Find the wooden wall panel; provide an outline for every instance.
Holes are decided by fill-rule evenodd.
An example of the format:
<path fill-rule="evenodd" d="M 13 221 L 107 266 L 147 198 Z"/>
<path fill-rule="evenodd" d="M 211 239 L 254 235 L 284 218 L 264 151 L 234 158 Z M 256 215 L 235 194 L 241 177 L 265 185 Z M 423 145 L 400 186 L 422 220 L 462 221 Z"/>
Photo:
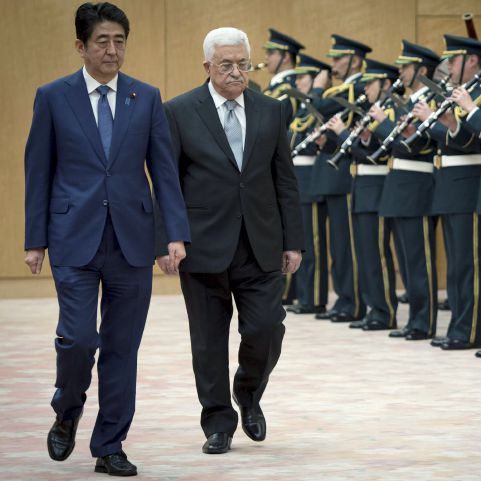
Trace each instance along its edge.
<path fill-rule="evenodd" d="M 0 45 L 0 56 L 2 63 L 0 77 L 2 88 L 0 95 L 0 144 L 2 148 L 0 152 L 1 175 L 0 180 L 0 224 L 2 228 L 2 247 L 0 251 L 0 278 L 14 278 L 30 276 L 23 262 L 23 234 L 24 228 L 23 197 L 24 193 L 23 164 L 24 147 L 31 121 L 33 100 L 38 86 L 70 73 L 81 67 L 82 63 L 74 48 L 75 36 L 74 18 L 75 10 L 81 2 L 70 0 L 24 0 L 17 2 L 0 0 L 3 22 Z M 165 13 L 164 0 L 120 0 L 116 3 L 126 11 L 131 23 L 131 34 L 129 38 L 124 71 L 161 87 L 165 87 Z M 41 276 L 50 276 L 48 265 Z"/>
<path fill-rule="evenodd" d="M 166 99 L 199 85 L 204 80 L 202 42 L 205 35 L 212 28 L 229 25 L 239 27 L 248 33 L 253 50 L 252 57 L 254 63 L 263 61 L 264 53 L 261 47 L 267 37 L 267 28 L 272 27 L 291 34 L 306 45 L 306 52 L 322 59 L 330 45 L 329 34 L 338 33 L 357 38 L 373 47 L 372 57 L 387 62 L 392 62 L 399 52 L 400 40 L 404 38 L 427 45 L 439 52 L 443 49 L 442 36 L 444 32 L 466 35 L 461 15 L 469 10 L 476 15 L 475 24 L 481 34 L 481 2 L 477 0 L 408 0 L 400 2 L 381 0 L 345 0 L 341 3 L 336 0 L 246 0 L 242 2 L 229 0 L 118 0 L 117 4 L 127 12 L 132 26 L 124 71 L 160 87 Z M 74 11 L 82 1 L 66 0 L 0 0 L 3 22 L 0 46 L 1 59 L 0 128 L 0 198 L 3 208 L 0 213 L 0 225 L 2 229 L 0 256 L 0 282 L 12 278 L 28 278 L 29 274 L 23 264 L 23 151 L 30 124 L 34 93 L 39 85 L 69 73 L 82 66 L 74 47 Z M 269 76 L 264 72 L 252 73 L 252 79 L 265 86 Z M 444 259 L 440 255 L 440 269 L 444 273 Z"/>
<path fill-rule="evenodd" d="M 399 4 L 389 3 L 389 11 L 385 10 L 387 3 L 383 0 L 366 0 L 361 7 L 357 0 L 345 0 L 342 4 L 342 15 L 340 15 L 339 3 L 333 0 L 299 0 L 295 2 L 288 0 L 267 1 L 247 0 L 240 2 L 236 0 L 212 0 L 207 3 L 194 0 L 166 0 L 167 34 L 168 49 L 167 66 L 169 73 L 167 84 L 167 95 L 171 97 L 199 85 L 205 78 L 202 66 L 203 57 L 202 46 L 203 39 L 209 30 L 223 26 L 232 26 L 242 29 L 248 34 L 251 45 L 253 64 L 264 61 L 264 52 L 261 47 L 267 38 L 269 26 L 290 34 L 306 46 L 306 52 L 321 59 L 328 60 L 325 55 L 330 45 L 330 34 L 334 33 L 354 37 L 370 45 L 374 50 L 372 57 L 389 63 L 398 55 L 401 37 L 415 41 L 415 19 L 416 7 L 415 0 L 408 0 Z M 262 71 L 251 74 L 252 79 L 264 86 L 268 83 L 268 75 Z M 182 59 L 180 63 L 184 68 L 179 70 L 179 58 Z"/>
<path fill-rule="evenodd" d="M 481 2 L 477 0 L 417 0 L 417 14 L 420 15 L 432 16 L 443 15 L 449 15 L 460 16 L 465 13 L 469 12 L 475 15 L 481 16 Z"/>

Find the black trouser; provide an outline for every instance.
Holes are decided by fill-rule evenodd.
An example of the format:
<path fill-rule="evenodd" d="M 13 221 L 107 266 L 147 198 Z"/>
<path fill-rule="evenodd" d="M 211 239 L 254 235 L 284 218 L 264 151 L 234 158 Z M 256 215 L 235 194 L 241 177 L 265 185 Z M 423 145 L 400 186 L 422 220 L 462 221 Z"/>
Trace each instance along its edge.
<path fill-rule="evenodd" d="M 367 317 L 370 320 L 374 320 L 392 328 L 396 326 L 396 319 L 397 301 L 395 289 L 395 272 L 393 259 L 390 246 L 391 229 L 392 221 L 383 217 L 379 217 L 376 213 L 358 213 L 352 215 L 359 265 L 361 298 L 371 309 Z"/>
<path fill-rule="evenodd" d="M 397 217 L 393 219 L 396 231 L 399 236 L 400 243 L 406 263 L 406 288 L 409 300 L 409 319 L 407 325 L 408 329 L 416 329 L 432 336 L 436 333 L 437 307 L 437 284 L 435 242 L 435 218 L 425 216 L 423 217 Z"/>
<path fill-rule="evenodd" d="M 357 319 L 364 317 L 366 311 L 366 307 L 361 298 L 359 288 L 358 266 L 354 238 L 352 231 L 350 205 L 350 195 L 326 195 L 327 212 L 329 219 L 329 232 L 331 263 L 331 274 L 334 290 L 338 297 L 333 307 L 336 311 L 345 313 Z"/>
<path fill-rule="evenodd" d="M 480 230 L 478 214 L 450 214 L 441 216 L 445 231 L 446 251 L 448 262 L 448 276 L 453 278 L 448 278 L 448 294 L 452 315 L 447 334 L 450 339 L 454 339 L 475 344 L 481 344 L 481 322 L 480 283 L 479 240 Z"/>
<path fill-rule="evenodd" d="M 235 255 L 229 267 L 222 273 L 181 273 L 180 277 L 189 319 L 193 365 L 198 395 L 202 408 L 201 425 L 207 437 L 215 432 L 225 432 L 232 435 L 237 427 L 238 416 L 231 403 L 230 394 L 228 345 L 230 323 L 233 312 L 232 295 L 235 301 L 239 316 L 239 329 L 241 340 L 238 356 L 239 364 L 234 380 L 233 390 L 240 404 L 244 406 L 250 406 L 258 404 L 266 386 L 270 374 L 279 359 L 285 328 L 282 322 L 285 317 L 281 302 L 283 283 L 280 271 L 262 272 L 256 261 L 243 227 Z"/>
<path fill-rule="evenodd" d="M 314 202 L 307 204 L 301 204 L 303 219 L 305 246 L 301 265 L 295 276 L 296 284 L 297 299 L 299 304 L 311 307 L 326 306 L 328 298 L 328 273 L 326 227 L 326 204 Z"/>

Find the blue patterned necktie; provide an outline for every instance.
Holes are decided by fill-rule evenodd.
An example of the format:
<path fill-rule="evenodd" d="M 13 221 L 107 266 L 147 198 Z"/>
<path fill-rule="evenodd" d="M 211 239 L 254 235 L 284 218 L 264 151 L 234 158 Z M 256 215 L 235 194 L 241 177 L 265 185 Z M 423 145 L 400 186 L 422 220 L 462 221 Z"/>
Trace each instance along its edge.
<path fill-rule="evenodd" d="M 113 127 L 113 117 L 107 97 L 108 92 L 110 91 L 110 86 L 102 85 L 95 89 L 99 92 L 100 96 L 98 103 L 98 127 L 105 155 L 107 160 L 109 159 L 110 148 L 111 144 Z"/>
<path fill-rule="evenodd" d="M 234 155 L 240 172 L 242 170 L 243 154 L 242 129 L 239 121 L 234 112 L 237 102 L 234 100 L 228 100 L 223 104 L 227 107 L 227 112 L 224 121 L 224 130 L 232 151 Z"/>

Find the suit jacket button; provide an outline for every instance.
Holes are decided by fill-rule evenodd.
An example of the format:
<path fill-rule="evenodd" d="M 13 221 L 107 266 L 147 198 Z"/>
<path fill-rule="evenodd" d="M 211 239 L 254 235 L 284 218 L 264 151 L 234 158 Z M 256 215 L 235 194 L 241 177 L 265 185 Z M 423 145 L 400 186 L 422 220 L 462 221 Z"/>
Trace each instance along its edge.
<path fill-rule="evenodd" d="M 236 218 L 239 219 L 243 216 L 239 213 L 239 214 L 236 215 Z"/>
<path fill-rule="evenodd" d="M 103 204 L 104 206 L 108 206 L 108 200 L 103 200 Z"/>
<path fill-rule="evenodd" d="M 106 171 L 106 176 L 109 177 L 111 176 L 111 174 L 107 169 Z"/>
<path fill-rule="evenodd" d="M 245 186 L 245 185 L 242 181 L 240 184 L 240 188 L 244 188 Z"/>

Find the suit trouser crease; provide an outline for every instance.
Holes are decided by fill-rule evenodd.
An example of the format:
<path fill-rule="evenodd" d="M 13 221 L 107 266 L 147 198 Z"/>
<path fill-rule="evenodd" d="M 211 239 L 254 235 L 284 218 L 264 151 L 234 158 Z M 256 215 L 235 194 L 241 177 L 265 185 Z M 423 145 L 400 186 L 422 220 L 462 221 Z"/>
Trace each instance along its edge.
<path fill-rule="evenodd" d="M 281 303 L 283 283 L 280 271 L 268 272 L 261 271 L 254 257 L 243 228 L 238 247 L 230 266 L 223 273 L 191 273 L 181 272 L 180 277 L 189 320 L 193 365 L 199 400 L 202 406 L 201 425 L 206 437 L 219 431 L 232 435 L 237 427 L 238 415 L 232 407 L 229 376 L 229 356 L 228 347 L 230 323 L 233 311 L 232 295 L 235 301 L 239 316 L 239 331 L 241 339 L 238 355 L 239 365 L 234 378 L 233 390 L 240 404 L 247 407 L 258 404 L 266 386 L 270 374 L 279 359 L 285 329 L 282 322 L 286 315 Z"/>
<path fill-rule="evenodd" d="M 98 379 L 99 411 L 92 435 L 90 447 L 93 456 L 97 457 L 118 452 L 121 448 L 121 442 L 126 438 L 135 410 L 137 356 L 150 302 L 152 283 L 152 267 L 133 267 L 127 263 L 120 249 L 112 224 L 108 218 L 99 249 L 90 263 L 83 267 L 51 266 L 57 290 L 60 312 L 56 338 L 57 362 L 57 389 L 52 400 L 52 405 L 58 416 L 64 419 L 74 418 L 79 415 L 86 398 L 86 393 L 91 381 L 91 370 L 95 362 L 94 356 L 98 347 Z M 97 333 L 97 308 L 100 283 L 103 287 L 100 307 L 101 322 Z"/>

